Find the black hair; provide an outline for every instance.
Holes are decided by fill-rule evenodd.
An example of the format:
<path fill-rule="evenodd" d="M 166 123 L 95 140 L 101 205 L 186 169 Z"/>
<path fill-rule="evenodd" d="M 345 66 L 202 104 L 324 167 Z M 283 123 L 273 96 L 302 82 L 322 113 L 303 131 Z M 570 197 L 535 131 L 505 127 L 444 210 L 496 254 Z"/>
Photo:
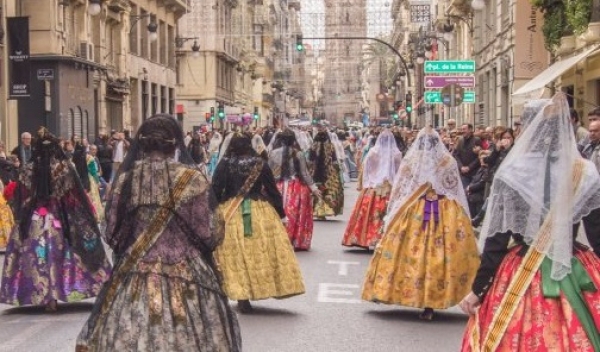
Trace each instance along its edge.
<path fill-rule="evenodd" d="M 297 143 L 296 137 L 294 132 L 288 129 L 287 129 L 278 134 L 278 138 L 280 141 L 283 149 L 282 154 L 282 164 L 281 175 L 282 179 L 288 179 L 291 177 L 290 164 L 290 158 L 294 164 L 295 170 L 299 171 L 299 161 L 297 155 L 296 143 Z"/>

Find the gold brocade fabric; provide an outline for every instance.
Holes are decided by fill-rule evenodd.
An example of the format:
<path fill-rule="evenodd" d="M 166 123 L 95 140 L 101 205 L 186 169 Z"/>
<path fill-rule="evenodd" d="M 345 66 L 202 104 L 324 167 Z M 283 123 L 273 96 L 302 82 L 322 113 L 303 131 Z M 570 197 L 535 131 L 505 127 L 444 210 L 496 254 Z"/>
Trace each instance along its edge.
<path fill-rule="evenodd" d="M 223 243 L 215 250 L 215 259 L 223 277 L 223 289 L 230 300 L 258 300 L 270 298 L 285 298 L 304 293 L 305 289 L 300 269 L 293 249 L 284 226 L 275 210 L 268 202 L 260 200 L 251 200 L 251 210 L 252 236 L 244 237 L 244 231 L 241 206 L 237 209 L 232 217 L 225 225 L 225 237 Z M 230 199 L 219 206 L 224 213 L 234 199 Z"/>
<path fill-rule="evenodd" d="M 104 207 L 103 207 L 99 191 L 99 185 L 91 175 L 89 177 L 90 186 L 90 190 L 88 194 L 95 211 L 96 218 L 100 224 L 100 222 L 104 221 Z"/>
<path fill-rule="evenodd" d="M 4 250 L 6 248 L 9 237 L 11 232 L 14 225 L 14 220 L 12 212 L 9 206 L 6 201 L 2 195 L 0 195 L 0 250 Z"/>
<path fill-rule="evenodd" d="M 398 212 L 391 221 L 390 225 L 376 249 L 367 272 L 362 294 L 363 300 L 421 308 L 444 309 L 458 304 L 462 298 L 468 294 L 479 265 L 479 257 L 475 237 L 468 216 L 457 202 L 446 198 L 439 198 L 439 223 L 435 224 L 432 214 L 431 221 L 424 226 L 423 218 L 427 188 L 421 186 Z"/>

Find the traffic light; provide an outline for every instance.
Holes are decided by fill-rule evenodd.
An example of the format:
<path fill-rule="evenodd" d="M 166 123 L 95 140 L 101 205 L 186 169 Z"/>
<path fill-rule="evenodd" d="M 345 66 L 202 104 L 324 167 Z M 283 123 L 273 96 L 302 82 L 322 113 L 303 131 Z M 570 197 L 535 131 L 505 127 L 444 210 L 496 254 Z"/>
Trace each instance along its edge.
<path fill-rule="evenodd" d="M 259 118 L 259 114 L 258 107 L 254 107 L 254 112 L 253 116 L 254 120 L 258 120 Z"/>
<path fill-rule="evenodd" d="M 210 110 L 211 121 L 214 121 L 215 115 L 215 108 L 213 107 L 211 107 Z"/>
<path fill-rule="evenodd" d="M 407 93 L 406 96 L 406 101 L 405 110 L 409 115 L 412 111 L 412 95 L 411 93 Z"/>
<path fill-rule="evenodd" d="M 225 118 L 224 105 L 222 102 L 219 102 L 218 105 L 218 113 L 217 111 L 218 117 L 221 121 L 222 120 Z"/>
<path fill-rule="evenodd" d="M 392 116 L 394 120 L 398 120 L 399 118 L 398 112 L 396 111 L 394 111 L 392 115 Z"/>
<path fill-rule="evenodd" d="M 296 35 L 296 50 L 300 52 L 304 50 L 303 41 L 303 36 L 301 35 Z"/>

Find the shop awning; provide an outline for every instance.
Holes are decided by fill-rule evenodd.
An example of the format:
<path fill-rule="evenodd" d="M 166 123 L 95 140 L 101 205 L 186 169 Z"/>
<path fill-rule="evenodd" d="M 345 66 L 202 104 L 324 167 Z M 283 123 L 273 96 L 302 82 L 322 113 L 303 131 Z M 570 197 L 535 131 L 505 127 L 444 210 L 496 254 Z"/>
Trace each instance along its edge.
<path fill-rule="evenodd" d="M 545 86 L 553 81 L 565 72 L 587 57 L 591 55 L 598 49 L 598 44 L 574 56 L 557 62 L 556 62 L 543 71 L 513 93 L 513 96 L 524 95 L 539 90 L 543 90 Z"/>

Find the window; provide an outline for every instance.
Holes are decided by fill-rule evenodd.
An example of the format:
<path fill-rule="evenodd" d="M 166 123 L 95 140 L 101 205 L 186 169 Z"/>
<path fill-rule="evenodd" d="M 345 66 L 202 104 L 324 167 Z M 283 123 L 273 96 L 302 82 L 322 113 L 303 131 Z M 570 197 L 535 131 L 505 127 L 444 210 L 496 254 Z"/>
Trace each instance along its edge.
<path fill-rule="evenodd" d="M 140 30 L 141 37 L 140 42 L 141 46 L 140 51 L 141 57 L 149 59 L 149 41 L 148 32 L 146 28 L 149 23 L 149 17 L 145 17 L 141 19 L 136 24 L 136 26 L 140 25 L 140 22 L 144 23 L 143 24 L 143 29 L 145 30 Z M 139 17 L 148 16 L 148 12 L 146 10 L 142 9 L 141 8 Z"/>
<path fill-rule="evenodd" d="M 254 27 L 253 45 L 253 49 L 257 52 L 258 52 L 259 56 L 264 56 L 264 52 L 263 31 L 263 26 L 259 24 L 255 24 Z"/>
<path fill-rule="evenodd" d="M 158 48 L 160 40 L 160 38 L 158 39 L 150 42 L 150 57 L 151 61 L 156 62 L 158 62 Z M 160 32 L 160 28 L 158 28 L 157 31 L 159 31 L 157 34 L 161 33 Z M 154 18 L 153 16 L 150 17 Z"/>
<path fill-rule="evenodd" d="M 130 48 L 130 52 L 135 55 L 139 55 L 139 39 L 138 41 L 139 33 L 139 23 L 135 23 L 131 28 L 131 30 L 129 36 Z M 138 16 L 138 8 L 135 4 L 131 3 L 131 16 Z M 132 19 L 132 21 L 137 21 L 134 19 Z"/>
<path fill-rule="evenodd" d="M 73 125 L 73 130 L 71 138 L 72 137 L 77 136 L 81 138 L 83 138 L 82 127 L 82 111 L 81 107 L 78 106 L 75 110 Z"/>
<path fill-rule="evenodd" d="M 161 20 L 159 26 L 158 30 L 159 36 L 159 63 L 164 65 L 168 63 L 167 54 L 169 42 L 167 35 L 167 28 L 164 21 Z"/>
<path fill-rule="evenodd" d="M 149 82 L 147 81 L 142 81 L 142 85 L 141 83 L 142 89 L 142 120 L 145 120 L 148 116 L 148 86 Z"/>
<path fill-rule="evenodd" d="M 151 87 L 152 99 L 152 105 L 151 109 L 152 115 L 155 115 L 157 113 L 158 103 L 157 89 L 157 85 L 156 83 L 152 83 Z"/>
<path fill-rule="evenodd" d="M 163 113 L 167 113 L 167 90 L 165 86 L 161 86 L 160 89 L 160 102 L 161 100 L 160 108 L 160 112 Z"/>
<path fill-rule="evenodd" d="M 175 112 L 175 89 L 173 88 L 169 88 L 169 114 L 173 115 Z"/>
<path fill-rule="evenodd" d="M 82 114 L 82 138 L 88 139 L 89 143 L 94 142 L 89 140 L 90 135 L 89 128 L 88 113 L 86 109 Z"/>
<path fill-rule="evenodd" d="M 71 137 L 73 134 L 73 129 L 74 115 L 74 111 L 73 109 L 69 109 L 69 111 L 67 119 L 67 124 L 66 139 L 71 138 Z"/>
<path fill-rule="evenodd" d="M 174 68 L 175 66 L 175 34 L 174 27 L 169 25 L 167 28 L 168 44 L 167 62 L 169 67 Z"/>

